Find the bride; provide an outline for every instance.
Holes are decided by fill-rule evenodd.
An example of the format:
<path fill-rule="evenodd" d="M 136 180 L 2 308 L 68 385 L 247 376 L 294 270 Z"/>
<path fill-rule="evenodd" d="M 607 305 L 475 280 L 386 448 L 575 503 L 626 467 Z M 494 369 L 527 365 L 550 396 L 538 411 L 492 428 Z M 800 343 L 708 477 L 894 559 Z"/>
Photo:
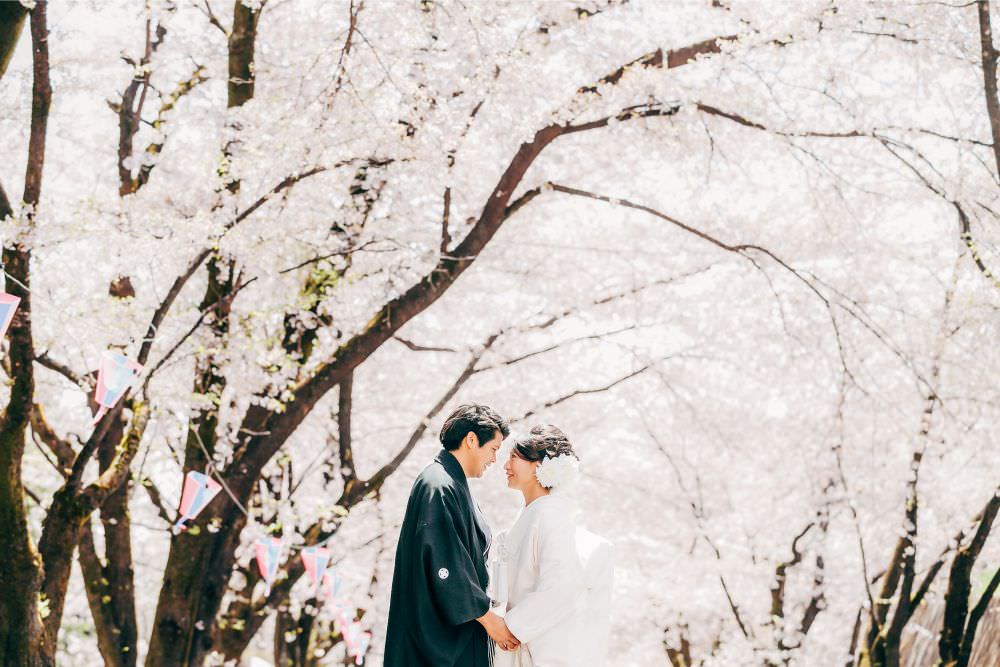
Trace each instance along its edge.
<path fill-rule="evenodd" d="M 566 435 L 553 425 L 535 426 L 527 438 L 515 442 L 505 467 L 508 486 L 523 493 L 525 505 L 510 530 L 496 536 L 491 554 L 492 566 L 491 590 L 496 612 L 504 617 L 509 630 L 521 643 L 514 651 L 497 651 L 493 665 L 497 667 L 599 667 L 604 664 L 608 640 L 612 567 L 610 543 L 578 526 L 575 519 L 575 505 L 565 492 L 577 475 L 577 457 Z"/>

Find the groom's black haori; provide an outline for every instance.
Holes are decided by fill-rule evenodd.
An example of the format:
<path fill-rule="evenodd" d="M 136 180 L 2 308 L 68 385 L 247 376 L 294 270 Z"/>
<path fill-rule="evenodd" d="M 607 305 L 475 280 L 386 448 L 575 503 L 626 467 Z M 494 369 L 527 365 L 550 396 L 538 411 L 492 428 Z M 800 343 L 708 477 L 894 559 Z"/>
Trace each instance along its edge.
<path fill-rule="evenodd" d="M 385 644 L 384 667 L 491 667 L 493 644 L 483 626 L 476 620 L 490 609 L 486 556 L 491 539 L 490 528 L 472 498 L 464 470 L 458 460 L 447 449 L 443 449 L 418 477 L 411 491 L 397 547 Z M 482 446 L 499 432 L 505 437 L 508 431 L 505 421 L 485 406 L 463 406 L 446 422 L 440 437 L 446 448 L 456 447 L 469 431 L 475 432 Z"/>

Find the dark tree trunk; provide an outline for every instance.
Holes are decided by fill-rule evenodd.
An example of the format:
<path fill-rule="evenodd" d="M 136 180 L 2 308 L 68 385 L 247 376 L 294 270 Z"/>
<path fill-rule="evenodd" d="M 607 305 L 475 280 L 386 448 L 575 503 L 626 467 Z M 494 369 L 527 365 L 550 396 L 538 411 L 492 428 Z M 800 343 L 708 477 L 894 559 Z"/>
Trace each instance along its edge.
<path fill-rule="evenodd" d="M 160 594 L 150 648 L 146 660 L 147 667 L 200 665 L 212 647 L 211 630 L 235 562 L 234 555 L 246 518 L 225 494 L 220 494 L 206 514 L 210 518 L 217 517 L 221 520 L 219 532 L 211 533 L 204 529 L 205 520 L 195 521 L 189 529 L 171 540 L 170 553 Z M 229 481 L 231 490 L 245 503 L 251 492 L 252 479 Z"/>
<path fill-rule="evenodd" d="M 25 447 L 24 425 L 30 405 L 14 398 L 22 396 L 29 399 L 33 391 L 33 381 L 30 370 L 31 358 L 30 300 L 28 294 L 13 286 L 10 291 L 22 298 L 20 307 L 9 330 L 11 340 L 10 357 L 15 383 L 12 389 L 12 399 L 3 416 L 3 427 L 0 431 L 0 551 L 3 555 L 3 563 L 0 567 L 0 652 L 4 657 L 4 665 L 34 667 L 41 665 L 42 626 L 39 619 L 38 592 L 41 588 L 42 575 L 41 560 L 29 536 L 21 473 L 21 460 Z M 7 269 L 14 275 L 23 276 L 22 282 L 27 283 L 27 268 L 30 256 L 27 252 L 5 250 L 3 254 Z M 0 210 L 0 219 L 7 216 Z"/>
<path fill-rule="evenodd" d="M 89 517 L 84 521 L 79 547 L 79 557 L 89 604 L 94 620 L 99 649 L 107 667 L 132 667 L 136 664 L 138 647 L 130 519 L 128 500 L 130 485 L 129 478 L 111 493 L 101 507 L 100 514 L 104 536 L 104 563 L 98 556 Z M 115 445 L 124 435 L 124 422 L 119 418 L 111 427 L 98 452 L 101 472 L 110 469 L 115 455 Z"/>
<path fill-rule="evenodd" d="M 235 553 L 246 518 L 229 497 L 214 501 L 212 515 L 221 517 L 221 527 L 217 534 L 202 530 L 197 522 L 186 532 L 172 539 L 146 662 L 146 666 L 200 665 L 212 647 L 212 629 L 235 562 Z M 259 11 L 251 10 L 239 0 L 235 0 L 232 32 L 229 39 L 229 75 L 227 107 L 239 107 L 254 96 L 254 54 Z M 234 261 L 215 255 L 208 262 L 209 279 L 200 309 L 210 312 L 209 324 L 214 344 L 223 347 L 228 333 L 230 305 L 237 288 L 238 276 Z M 196 414 L 190 426 L 185 453 L 184 471 L 202 468 L 214 452 L 218 419 L 217 407 Z M 218 357 L 211 352 L 199 363 L 194 385 L 195 394 L 220 396 L 226 385 Z M 242 506 L 246 508 L 256 477 L 243 473 L 237 478 L 231 475 L 229 483 Z M 239 192 L 239 180 L 230 180 L 225 185 L 230 194 Z M 232 142 L 223 149 L 227 155 L 231 152 Z"/>
<path fill-rule="evenodd" d="M 0 571 L 0 647 L 5 665 L 34 667 L 44 664 L 44 632 L 39 616 L 39 593 L 42 579 L 42 563 L 29 535 L 22 480 L 21 464 L 25 446 L 25 430 L 30 420 L 34 390 L 33 368 L 34 354 L 32 334 L 30 293 L 15 283 L 7 289 L 22 300 L 8 332 L 11 386 L 9 401 L 0 420 L 0 553 L 5 561 Z M 30 23 L 33 63 L 32 112 L 23 201 L 34 206 L 39 202 L 44 161 L 47 120 L 51 98 L 47 41 L 46 2 L 39 2 L 31 12 Z M 30 285 L 30 250 L 16 245 L 2 249 L 6 271 L 24 285 Z M 9 32 L 5 23 L 4 44 L 0 56 L 4 68 L 20 31 L 16 26 Z M 0 187 L 0 221 L 13 214 L 8 198 Z M 5 10 L 6 18 L 24 22 L 13 7 Z"/>
<path fill-rule="evenodd" d="M 942 630 L 938 646 L 940 658 L 943 664 L 964 667 L 970 656 L 978 620 L 973 624 L 966 624 L 970 619 L 969 605 L 972 592 L 971 576 L 973 568 L 990 533 L 1000 508 L 1000 495 L 994 495 L 981 512 L 975 534 L 969 544 L 958 549 L 952 563 L 945 598 L 945 609 Z M 987 589 L 983 609 L 992 595 L 993 590 Z"/>

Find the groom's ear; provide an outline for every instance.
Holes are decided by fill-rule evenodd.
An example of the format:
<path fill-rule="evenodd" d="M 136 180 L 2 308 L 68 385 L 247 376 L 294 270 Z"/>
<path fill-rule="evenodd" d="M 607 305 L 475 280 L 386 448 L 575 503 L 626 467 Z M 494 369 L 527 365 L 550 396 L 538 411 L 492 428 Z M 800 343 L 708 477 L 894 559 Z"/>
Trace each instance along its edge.
<path fill-rule="evenodd" d="M 465 438 L 465 442 L 468 443 L 471 448 L 476 449 L 479 445 L 479 440 L 477 435 L 473 431 L 469 431 Z"/>

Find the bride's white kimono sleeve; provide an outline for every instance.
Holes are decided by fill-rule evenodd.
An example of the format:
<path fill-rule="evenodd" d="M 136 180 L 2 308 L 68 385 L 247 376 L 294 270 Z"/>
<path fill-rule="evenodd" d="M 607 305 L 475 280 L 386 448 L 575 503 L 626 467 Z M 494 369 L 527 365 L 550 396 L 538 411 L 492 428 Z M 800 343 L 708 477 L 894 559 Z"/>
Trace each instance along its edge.
<path fill-rule="evenodd" d="M 573 614 L 582 590 L 581 584 L 582 570 L 575 541 L 575 523 L 560 502 L 550 502 L 556 498 L 541 498 L 531 525 L 515 548 L 517 552 L 507 565 L 517 570 L 509 573 L 512 580 L 521 583 L 522 595 L 515 594 L 510 601 L 511 607 L 506 613 L 505 618 L 508 628 L 524 644 L 530 644 L 560 626 Z"/>

